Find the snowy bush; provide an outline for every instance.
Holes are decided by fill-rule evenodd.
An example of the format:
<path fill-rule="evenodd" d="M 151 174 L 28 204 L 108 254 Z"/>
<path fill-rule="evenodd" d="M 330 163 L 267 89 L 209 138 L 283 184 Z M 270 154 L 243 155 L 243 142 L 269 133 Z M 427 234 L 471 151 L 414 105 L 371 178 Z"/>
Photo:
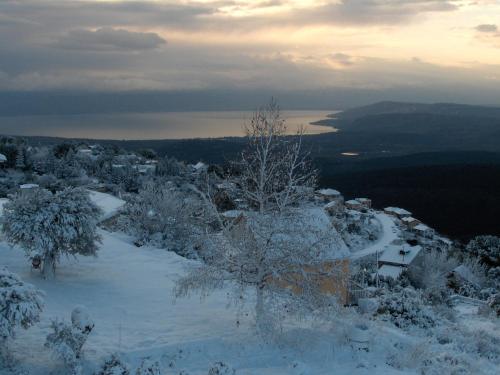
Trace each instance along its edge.
<path fill-rule="evenodd" d="M 106 360 L 100 369 L 93 375 L 130 375 L 130 369 L 128 365 L 120 359 L 120 358 L 117 354 L 113 354 L 110 358 Z"/>
<path fill-rule="evenodd" d="M 29 284 L 23 282 L 17 275 L 10 272 L 5 267 L 0 267 L 0 342 L 9 338 L 13 338 L 15 334 L 15 328 L 19 327 L 27 329 L 39 321 L 43 305 L 42 293 Z"/>
<path fill-rule="evenodd" d="M 181 255 L 193 257 L 190 248 L 196 228 L 197 216 L 201 209 L 199 200 L 181 192 L 170 185 L 158 183 L 150 183 L 145 186 L 138 194 L 129 198 L 124 208 L 124 225 L 129 233 L 137 237 L 140 242 L 146 243 L 151 242 L 158 246 L 165 247 Z"/>
<path fill-rule="evenodd" d="M 488 269 L 496 267 L 500 267 L 500 237 L 492 236 L 477 236 L 468 243 L 466 250 L 471 256 L 478 257 L 480 260 Z"/>
<path fill-rule="evenodd" d="M 141 363 L 140 367 L 136 370 L 136 375 L 162 375 L 162 373 L 160 365 L 158 361 L 153 361 L 149 358 L 144 358 Z"/>
<path fill-rule="evenodd" d="M 57 320 L 53 320 L 51 324 L 52 333 L 47 336 L 45 346 L 53 350 L 56 356 L 64 362 L 73 375 L 79 375 L 81 372 L 80 360 L 82 356 L 82 348 L 95 325 L 84 307 L 78 307 L 73 310 L 71 318 L 71 324 Z"/>
<path fill-rule="evenodd" d="M 500 316 L 500 294 L 498 293 L 489 297 L 487 301 L 488 306 L 495 312 L 497 316 Z"/>
<path fill-rule="evenodd" d="M 421 258 L 420 263 L 409 268 L 408 275 L 410 281 L 416 288 L 431 289 L 435 292 L 446 288 L 447 276 L 452 270 L 458 266 L 458 261 L 454 258 L 448 256 L 445 252 L 434 249 L 430 251 L 426 251 Z"/>
<path fill-rule="evenodd" d="M 97 249 L 96 242 L 101 239 L 97 233 L 97 223 L 100 216 L 100 210 L 90 199 L 87 191 L 80 189 L 66 189 L 55 194 L 43 189 L 37 189 L 25 194 L 21 193 L 14 196 L 4 207 L 4 226 L 5 237 L 11 245 L 19 245 L 24 248 L 30 259 L 39 258 L 42 262 L 42 271 L 45 276 L 48 270 L 54 272 L 61 255 L 96 255 Z"/>
<path fill-rule="evenodd" d="M 430 307 L 424 304 L 422 292 L 416 290 L 410 287 L 397 287 L 393 290 L 384 290 L 382 294 L 379 298 L 379 306 L 377 312 L 378 315 L 387 318 L 400 328 L 407 328 L 411 326 L 416 326 L 424 328 L 434 327 L 435 323 L 435 315 Z"/>
<path fill-rule="evenodd" d="M 217 362 L 212 365 L 208 372 L 208 375 L 232 375 L 236 374 L 236 370 L 227 364 L 223 362 Z"/>

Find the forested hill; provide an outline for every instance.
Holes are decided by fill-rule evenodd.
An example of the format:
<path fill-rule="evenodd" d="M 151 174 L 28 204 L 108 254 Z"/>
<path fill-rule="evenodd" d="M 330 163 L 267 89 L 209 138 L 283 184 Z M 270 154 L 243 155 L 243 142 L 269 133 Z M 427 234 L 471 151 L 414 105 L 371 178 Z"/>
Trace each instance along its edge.
<path fill-rule="evenodd" d="M 373 116 L 390 117 L 389 115 L 413 115 L 420 114 L 459 118 L 484 118 L 500 120 L 500 107 L 496 107 L 469 105 L 450 103 L 437 103 L 431 104 L 387 101 L 384 101 L 373 104 L 349 109 L 339 113 L 330 115 L 329 118 L 318 123 L 331 125 L 334 124 L 338 127 L 345 127 L 354 123 L 360 119 Z"/>

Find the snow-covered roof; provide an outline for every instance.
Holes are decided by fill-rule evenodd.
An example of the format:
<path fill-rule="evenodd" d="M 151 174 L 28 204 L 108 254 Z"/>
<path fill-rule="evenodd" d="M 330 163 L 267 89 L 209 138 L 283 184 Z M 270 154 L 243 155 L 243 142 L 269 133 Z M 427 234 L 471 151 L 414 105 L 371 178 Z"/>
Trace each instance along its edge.
<path fill-rule="evenodd" d="M 401 219 L 403 222 L 408 223 L 418 222 L 419 220 L 413 217 L 409 216 L 410 217 L 405 217 Z"/>
<path fill-rule="evenodd" d="M 338 206 L 339 206 L 342 204 L 337 201 L 332 201 L 324 205 L 325 210 L 326 209 L 331 208 Z"/>
<path fill-rule="evenodd" d="M 387 207 L 383 209 L 385 210 L 384 211 L 388 213 L 392 213 L 401 216 L 411 216 L 411 212 L 408 211 L 402 208 L 396 207 Z"/>
<path fill-rule="evenodd" d="M 351 254 L 342 238 L 333 226 L 328 215 L 321 207 L 315 207 L 313 208 L 298 208 L 293 210 L 285 217 L 277 218 L 270 216 L 265 220 L 259 220 L 257 215 L 251 212 L 247 212 L 245 216 L 250 224 L 250 228 L 256 226 L 258 233 L 264 233 L 267 231 L 272 231 L 272 238 L 278 248 L 283 246 L 283 244 L 290 243 L 308 248 L 317 253 L 318 258 L 324 259 L 325 261 L 330 260 L 346 258 Z"/>
<path fill-rule="evenodd" d="M 361 202 L 356 199 L 351 199 L 353 200 L 349 200 L 344 203 L 347 205 L 361 205 Z"/>
<path fill-rule="evenodd" d="M 379 260 L 380 263 L 389 263 L 395 265 L 402 265 L 406 266 L 412 263 L 415 258 L 423 248 L 420 246 L 411 246 L 406 244 L 401 246 L 391 245 L 386 248 L 383 253 Z"/>
<path fill-rule="evenodd" d="M 22 189 L 29 189 L 38 188 L 39 186 L 38 184 L 34 184 L 31 183 L 27 184 L 23 184 L 19 186 L 21 190 Z"/>
<path fill-rule="evenodd" d="M 205 165 L 204 163 L 200 161 L 201 162 L 196 163 L 198 164 L 193 165 L 193 169 L 195 169 L 197 171 L 206 167 L 206 163 Z"/>
<path fill-rule="evenodd" d="M 3 154 L 0 153 L 0 163 L 6 162 L 7 161 L 7 157 Z"/>
<path fill-rule="evenodd" d="M 371 199 L 367 198 L 355 198 L 355 200 L 361 203 L 371 202 Z"/>
<path fill-rule="evenodd" d="M 432 229 L 426 225 L 424 224 L 419 224 L 414 227 L 414 230 L 421 232 L 425 232 L 432 231 Z"/>
<path fill-rule="evenodd" d="M 317 193 L 321 195 L 328 196 L 340 196 L 341 194 L 340 192 L 334 189 L 328 188 L 324 189 L 317 190 Z"/>
<path fill-rule="evenodd" d="M 392 277 L 390 278 L 396 279 L 400 276 L 404 269 L 403 267 L 399 266 L 390 265 L 384 264 L 379 268 L 378 273 L 379 276 L 388 277 Z"/>

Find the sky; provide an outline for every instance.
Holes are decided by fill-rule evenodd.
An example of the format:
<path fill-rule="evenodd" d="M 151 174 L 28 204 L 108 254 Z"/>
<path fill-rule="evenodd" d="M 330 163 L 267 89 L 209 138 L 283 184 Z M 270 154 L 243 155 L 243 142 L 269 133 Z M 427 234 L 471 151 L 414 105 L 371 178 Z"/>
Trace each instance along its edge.
<path fill-rule="evenodd" d="M 452 98 L 461 92 L 460 101 L 500 103 L 500 0 L 180 0 L 113 1 L 103 0 L 0 0 L 0 91 L 88 90 L 92 91 L 169 90 L 289 90 L 343 90 L 415 93 L 415 99 L 422 99 L 422 93 L 431 90 L 435 98 Z"/>

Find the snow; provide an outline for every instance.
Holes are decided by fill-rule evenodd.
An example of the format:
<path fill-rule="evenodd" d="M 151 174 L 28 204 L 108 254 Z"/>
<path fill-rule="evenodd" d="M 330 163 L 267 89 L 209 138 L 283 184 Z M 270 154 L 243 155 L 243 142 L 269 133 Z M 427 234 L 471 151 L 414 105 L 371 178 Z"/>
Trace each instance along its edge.
<path fill-rule="evenodd" d="M 329 188 L 325 189 L 322 189 L 317 191 L 318 194 L 326 196 L 332 196 L 337 197 L 341 195 L 341 194 L 339 191 Z"/>
<path fill-rule="evenodd" d="M 403 267 L 390 265 L 382 265 L 378 270 L 378 275 L 381 276 L 386 277 L 390 277 L 394 279 L 397 279 L 403 271 L 404 269 Z"/>
<path fill-rule="evenodd" d="M 34 184 L 28 183 L 30 184 L 24 184 L 20 185 L 20 189 L 29 189 L 38 188 L 39 186 L 38 184 Z"/>
<path fill-rule="evenodd" d="M 389 263 L 395 265 L 410 265 L 420 252 L 422 250 L 422 246 L 410 246 L 406 244 L 401 246 L 393 245 L 388 246 L 380 257 L 379 260 L 380 263 Z"/>
<path fill-rule="evenodd" d="M 173 253 L 148 247 L 138 248 L 129 243 L 129 238 L 101 230 L 103 241 L 98 257 L 81 257 L 77 260 L 64 258 L 55 279 L 42 279 L 38 273 L 31 271 L 22 251 L 0 243 L 0 263 L 45 292 L 45 307 L 40 324 L 26 331 L 19 331 L 17 339 L 12 343 L 12 351 L 30 371 L 31 375 L 51 374 L 60 364 L 43 345 L 50 330 L 50 320 L 57 317 L 67 318 L 76 306 L 85 305 L 96 324 L 84 347 L 86 368 L 92 371 L 110 354 L 117 351 L 124 354 L 128 361 L 138 366 L 144 356 L 151 356 L 167 365 L 172 362 L 177 374 L 183 369 L 191 375 L 206 375 L 210 365 L 218 361 L 223 361 L 235 367 L 238 375 L 273 375 L 298 374 L 327 375 L 334 367 L 337 374 L 398 374 L 380 359 L 380 352 L 365 353 L 366 361 L 371 364 L 361 370 L 356 368 L 360 361 L 353 359 L 351 348 L 339 343 L 338 335 L 328 326 L 315 327 L 312 331 L 297 328 L 284 337 L 282 345 L 267 344 L 254 334 L 251 325 L 252 317 L 248 310 L 239 315 L 239 325 L 235 324 L 236 310 L 227 306 L 225 291 L 213 294 L 202 301 L 197 296 L 174 301 L 171 291 L 175 281 L 184 271 L 184 267 L 193 263 Z M 306 372 L 294 372 L 296 367 L 307 368 Z"/>
<path fill-rule="evenodd" d="M 394 207 L 386 207 L 384 210 L 384 212 L 398 216 L 398 217 L 411 216 L 411 212 L 408 211 L 402 208 Z"/>
<path fill-rule="evenodd" d="M 352 253 L 350 257 L 352 259 L 358 259 L 368 255 L 374 254 L 378 252 L 380 253 L 395 240 L 399 239 L 399 235 L 400 231 L 398 230 L 394 221 L 392 217 L 384 213 L 376 212 L 374 215 L 375 219 L 381 223 L 382 227 L 382 233 L 380 237 L 377 241 L 373 243 L 369 246 L 359 251 Z"/>
<path fill-rule="evenodd" d="M 125 203 L 125 201 L 114 196 L 110 194 L 94 191 L 89 190 L 90 198 L 94 204 L 96 204 L 103 212 L 101 220 L 105 220 L 110 218 L 114 216 L 118 211 Z"/>

